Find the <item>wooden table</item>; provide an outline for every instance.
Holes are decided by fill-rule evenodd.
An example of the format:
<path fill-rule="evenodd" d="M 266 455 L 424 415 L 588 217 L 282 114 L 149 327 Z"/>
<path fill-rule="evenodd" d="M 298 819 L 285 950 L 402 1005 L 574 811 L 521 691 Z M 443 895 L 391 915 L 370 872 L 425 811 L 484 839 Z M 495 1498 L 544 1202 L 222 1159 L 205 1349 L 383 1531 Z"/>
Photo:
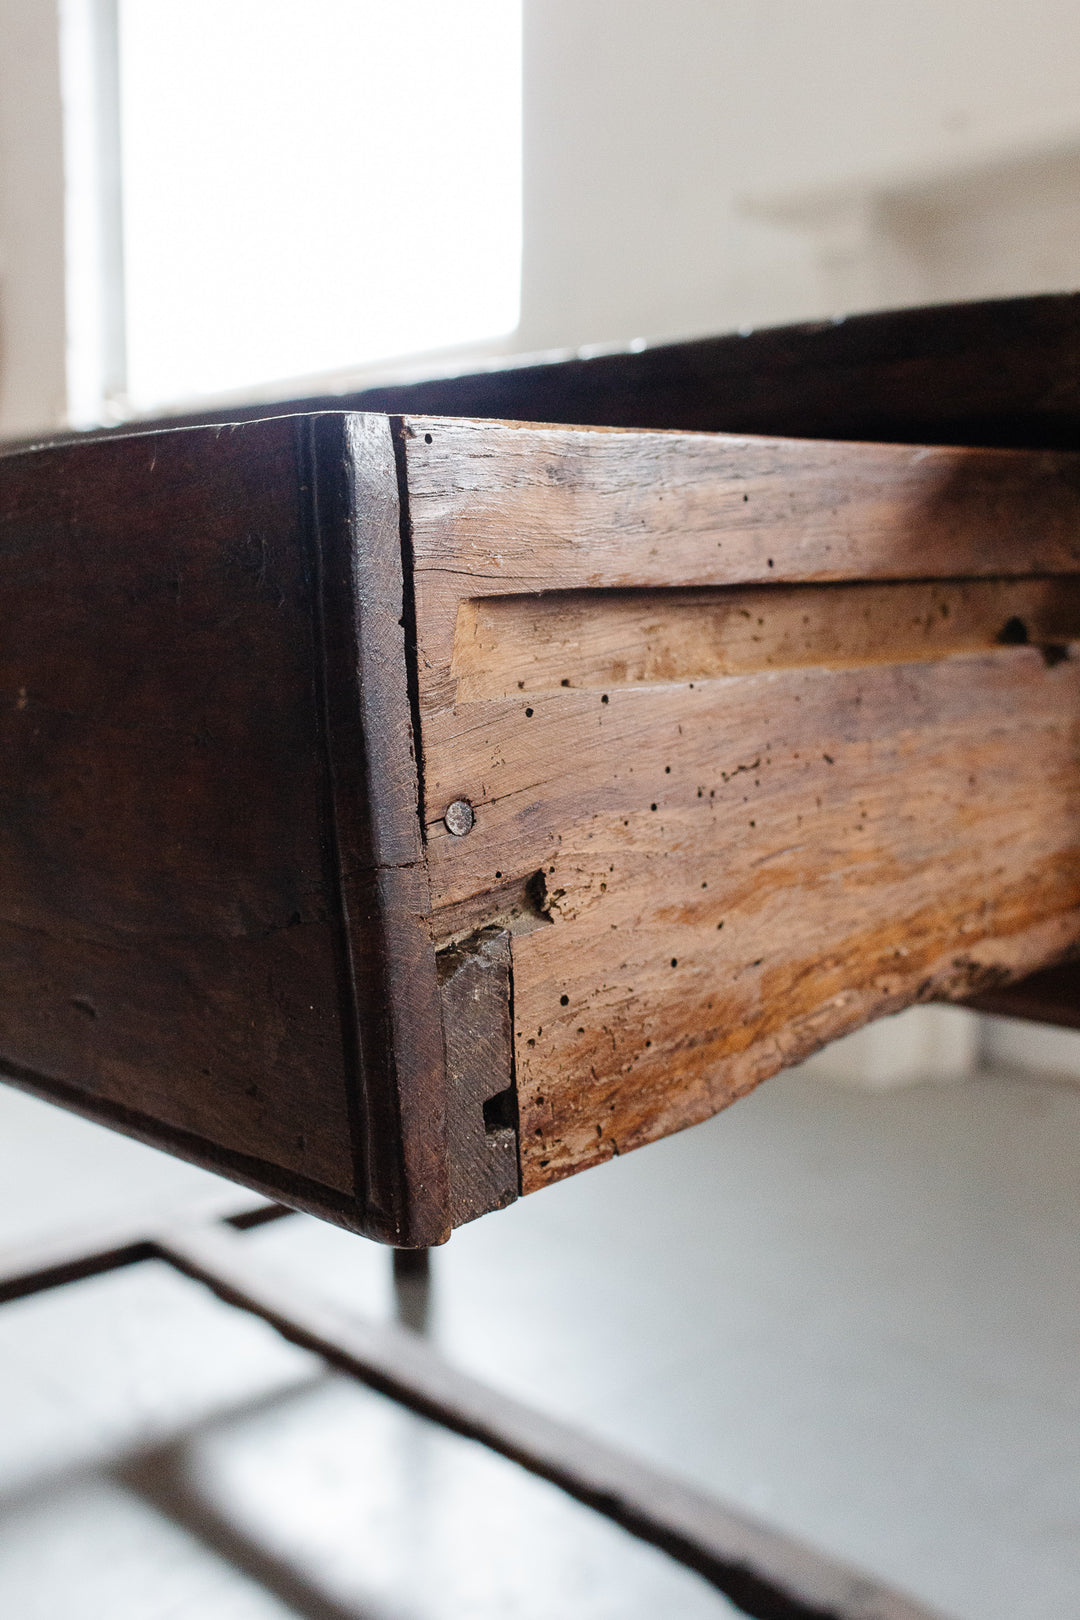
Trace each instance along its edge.
<path fill-rule="evenodd" d="M 1075 1021 L 1074 971 L 1007 989 L 1080 947 L 1080 371 L 1080 299 L 1061 297 L 903 313 L 487 373 L 213 423 L 164 426 L 13 451 L 0 464 L 0 871 L 0 1061 L 14 1082 L 320 1216 L 396 1245 L 430 1246 L 464 1220 L 714 1113 L 778 1070 L 870 1019 L 936 997 Z"/>
<path fill-rule="evenodd" d="M 1050 297 L 889 315 L 536 365 L 326 400 L 13 451 L 0 463 L 0 1065 L 11 1082 L 222 1173 L 275 1200 L 216 1200 L 167 1224 L 75 1233 L 0 1266 L 0 1302 L 151 1258 L 167 1262 L 376 1389 L 520 1462 L 692 1567 L 758 1620 L 931 1620 L 920 1605 L 451 1369 L 411 1333 L 345 1318 L 278 1281 L 243 1244 L 243 1230 L 298 1208 L 407 1249 L 439 1243 L 456 1224 L 720 1109 L 780 1068 L 869 1019 L 933 997 L 1077 1025 L 1080 930 L 1080 297 Z"/>

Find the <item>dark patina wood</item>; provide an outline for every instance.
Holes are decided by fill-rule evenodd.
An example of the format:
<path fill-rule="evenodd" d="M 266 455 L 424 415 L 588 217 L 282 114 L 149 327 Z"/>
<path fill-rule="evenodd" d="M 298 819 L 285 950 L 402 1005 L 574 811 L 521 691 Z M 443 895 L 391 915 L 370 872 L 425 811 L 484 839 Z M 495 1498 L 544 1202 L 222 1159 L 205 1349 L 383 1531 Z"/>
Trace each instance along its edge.
<path fill-rule="evenodd" d="M 641 345 L 590 354 L 512 359 L 484 371 L 225 411 L 235 419 L 283 411 L 334 409 L 660 429 L 980 446 L 1072 448 L 1080 435 L 1080 293 L 1064 293 L 880 312 L 677 342 Z"/>
<path fill-rule="evenodd" d="M 968 1004 L 977 1011 L 1076 1029 L 1080 1029 L 1080 962 L 1068 961 L 1029 976 L 1013 984 L 1005 984 L 971 998 Z"/>
<path fill-rule="evenodd" d="M 515 1201 L 519 1190 L 518 1122 L 512 1027 L 512 963 L 509 932 L 490 927 L 440 952 L 439 966 L 446 1037 L 451 1216 L 456 1226 Z"/>
<path fill-rule="evenodd" d="M 336 417 L 148 434 L 14 455 L 0 463 L 0 566 L 4 607 L 0 660 L 0 860 L 4 876 L 0 940 L 0 1060 L 18 1083 L 311 1210 L 389 1241 L 428 1243 L 447 1235 L 448 1223 L 441 1032 L 419 844 L 405 661 L 396 478 L 386 419 Z"/>
<path fill-rule="evenodd" d="M 334 810 L 328 824 L 342 932 L 339 937 L 339 985 L 355 1046 L 349 1061 L 358 1081 L 349 1091 L 368 1225 L 379 1237 L 421 1245 L 449 1235 L 445 1070 L 438 990 L 428 917 L 428 881 L 421 836 L 405 622 L 406 608 L 395 453 L 385 417 L 331 415 L 307 419 L 310 456 L 305 473 L 314 481 L 315 554 L 320 570 L 318 639 L 323 649 L 320 698 L 325 712 L 328 775 Z"/>
<path fill-rule="evenodd" d="M 869 314 L 595 355 L 507 367 L 469 376 L 360 392 L 335 402 L 355 409 L 647 428 L 923 443 L 1072 448 L 1080 431 L 1080 294 L 1072 293 Z"/>

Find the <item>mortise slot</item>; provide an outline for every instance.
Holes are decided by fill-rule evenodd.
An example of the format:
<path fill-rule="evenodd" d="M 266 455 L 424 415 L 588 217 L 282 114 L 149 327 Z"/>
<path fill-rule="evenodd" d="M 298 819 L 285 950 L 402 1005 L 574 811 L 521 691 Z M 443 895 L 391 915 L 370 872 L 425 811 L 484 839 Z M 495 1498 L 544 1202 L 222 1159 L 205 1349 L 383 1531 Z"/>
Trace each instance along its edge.
<path fill-rule="evenodd" d="M 1030 645 L 1040 648 L 1048 665 L 1060 661 L 1071 641 L 1080 640 L 1080 577 L 1064 577 L 621 590 L 585 590 L 471 599 L 459 604 L 451 666 L 460 702 L 580 688 L 613 688 L 699 680 L 804 666 L 842 667 L 933 660 L 1005 646 Z"/>
<path fill-rule="evenodd" d="M 490 1133 L 499 1130 L 518 1130 L 518 1108 L 516 1092 L 512 1086 L 483 1101 L 482 1110 L 485 1132 Z"/>

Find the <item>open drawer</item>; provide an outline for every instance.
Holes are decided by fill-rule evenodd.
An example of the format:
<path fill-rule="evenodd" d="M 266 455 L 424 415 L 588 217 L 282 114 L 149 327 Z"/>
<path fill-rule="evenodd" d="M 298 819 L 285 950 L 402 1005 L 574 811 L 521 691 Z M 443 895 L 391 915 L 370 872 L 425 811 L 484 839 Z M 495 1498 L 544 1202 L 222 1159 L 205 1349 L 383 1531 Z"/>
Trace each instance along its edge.
<path fill-rule="evenodd" d="M 707 1117 L 776 1071 L 870 1019 L 925 999 L 1009 998 L 1008 985 L 1080 951 L 1080 457 L 1075 442 L 1080 315 L 1075 299 L 1047 299 L 882 317 L 458 379 L 259 420 L 165 428 L 14 452 L 0 462 L 0 871 L 0 1064 L 13 1082 L 370 1236 L 417 1246 L 554 1179 Z M 1014 1009 L 1071 1018 L 1072 980 L 1060 970 Z M 587 401 L 600 427 L 549 425 Z M 497 409 L 550 424 L 483 419 Z"/>

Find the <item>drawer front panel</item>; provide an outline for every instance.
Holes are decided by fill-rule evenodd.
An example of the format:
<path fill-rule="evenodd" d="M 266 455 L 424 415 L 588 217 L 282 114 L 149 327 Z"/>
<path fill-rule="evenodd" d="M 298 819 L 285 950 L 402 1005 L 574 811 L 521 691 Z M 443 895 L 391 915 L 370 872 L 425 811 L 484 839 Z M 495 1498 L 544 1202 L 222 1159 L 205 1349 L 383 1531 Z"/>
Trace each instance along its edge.
<path fill-rule="evenodd" d="M 0 563 L 4 608 L 0 674 L 5 699 L 0 716 L 0 856 L 4 893 L 0 935 L 0 1057 L 8 1071 L 150 1131 L 159 1126 L 250 1160 L 350 1196 L 353 1172 L 335 963 L 335 919 L 327 902 L 312 602 L 293 425 L 285 421 L 256 427 L 148 435 L 16 455 L 1 463 Z"/>
<path fill-rule="evenodd" d="M 340 414 L 81 441 L 0 458 L 0 1076 L 306 1209 L 388 1241 L 425 1246 L 449 1234 L 442 1029 L 418 813 L 402 611 L 402 562 L 395 452 L 387 419 Z"/>

